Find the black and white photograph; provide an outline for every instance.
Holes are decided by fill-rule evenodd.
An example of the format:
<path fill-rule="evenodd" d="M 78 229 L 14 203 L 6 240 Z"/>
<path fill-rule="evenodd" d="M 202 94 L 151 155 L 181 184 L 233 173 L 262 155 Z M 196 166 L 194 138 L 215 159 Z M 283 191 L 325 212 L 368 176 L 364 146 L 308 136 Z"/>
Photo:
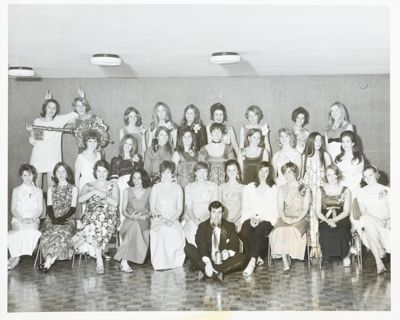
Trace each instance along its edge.
<path fill-rule="evenodd" d="M 391 254 L 399 228 L 391 219 L 392 205 L 396 198 L 393 167 L 397 165 L 391 146 L 397 140 L 390 132 L 397 121 L 391 109 L 391 90 L 398 90 L 391 82 L 391 20 L 394 16 L 391 4 L 287 4 L 237 1 L 198 3 L 176 3 L 7 3 L 7 31 L 3 60 L 7 61 L 8 75 L 3 93 L 6 128 L 3 147 L 3 236 L 2 291 L 5 296 L 2 311 L 7 318 L 94 315 L 113 317 L 113 311 L 130 318 L 143 314 L 164 320 L 163 311 L 177 312 L 176 318 L 215 319 L 244 318 L 245 312 L 258 311 L 257 317 L 267 318 L 270 311 L 381 311 L 382 317 L 391 317 L 397 309 L 392 278 L 398 278 Z"/>

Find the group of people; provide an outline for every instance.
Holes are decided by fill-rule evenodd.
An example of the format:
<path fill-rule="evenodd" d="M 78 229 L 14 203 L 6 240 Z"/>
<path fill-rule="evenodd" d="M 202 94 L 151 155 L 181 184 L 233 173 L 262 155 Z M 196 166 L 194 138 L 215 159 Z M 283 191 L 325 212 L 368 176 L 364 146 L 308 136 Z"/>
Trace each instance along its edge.
<path fill-rule="evenodd" d="M 198 270 L 201 278 L 207 277 L 220 280 L 228 273 L 241 269 L 245 277 L 251 276 L 256 267 L 264 263 L 270 245 L 271 258 L 282 258 L 283 270 L 290 271 L 291 259 L 304 260 L 307 245 L 311 248 L 309 257 L 341 258 L 345 267 L 350 265 L 352 231 L 357 231 L 366 247 L 370 249 L 376 259 L 377 273 L 386 271 L 381 258 L 390 251 L 390 225 L 389 188 L 378 183 L 379 170 L 371 165 L 366 166 L 353 125 L 349 122 L 346 107 L 337 101 L 330 107 L 328 128 L 324 133 L 310 132 L 305 128 L 310 116 L 305 108 L 299 107 L 292 112 L 293 128 L 283 128 L 278 131 L 279 150 L 273 154 L 270 144 L 268 123 L 262 122 L 263 112 L 257 105 L 250 106 L 244 114 L 248 122 L 240 128 L 238 141 L 234 128 L 228 124 L 227 109 L 219 102 L 210 107 L 211 124 L 203 125 L 199 110 L 195 105 L 187 105 L 180 126 L 173 122 L 168 105 L 160 101 L 154 106 L 151 125 L 145 129 L 139 111 L 133 107 L 127 108 L 123 115 L 124 124 L 119 133 L 120 143 L 119 154 L 107 162 L 102 151 L 109 139 L 104 121 L 97 116 L 89 114 L 90 106 L 81 90 L 80 97 L 74 100 L 74 113 L 59 115 L 59 103 L 51 97 L 43 103 L 41 117 L 35 120 L 33 126 L 27 125 L 33 147 L 30 164 L 23 164 L 18 172 L 23 183 L 12 191 L 12 218 L 8 244 L 10 256 L 7 268 L 12 269 L 18 264 L 20 255 L 31 255 L 38 243 L 44 258 L 41 270 L 47 273 L 56 260 L 70 259 L 74 253 L 86 253 L 96 258 L 96 273 L 104 273 L 103 255 L 112 236 L 120 236 L 122 241 L 114 257 L 120 264 L 122 272 L 133 272 L 132 263 L 143 264 L 150 250 L 151 262 L 155 271 L 183 266 L 186 256 L 190 262 L 190 270 Z M 66 124 L 73 128 L 80 149 L 75 162 L 74 175 L 69 165 L 61 161 L 61 131 L 43 130 L 39 139 L 34 139 L 41 127 L 63 128 Z M 47 174 L 48 189 L 45 201 L 41 190 L 43 174 Z M 43 229 L 39 232 L 39 218 L 45 216 Z M 362 178 L 367 185 L 361 188 Z"/>

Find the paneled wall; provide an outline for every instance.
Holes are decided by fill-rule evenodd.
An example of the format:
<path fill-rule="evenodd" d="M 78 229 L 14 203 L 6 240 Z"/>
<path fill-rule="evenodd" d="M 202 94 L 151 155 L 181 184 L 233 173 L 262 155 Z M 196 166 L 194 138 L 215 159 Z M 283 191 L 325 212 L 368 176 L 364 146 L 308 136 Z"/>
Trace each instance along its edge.
<path fill-rule="evenodd" d="M 216 102 L 222 102 L 228 109 L 228 119 L 238 133 L 240 125 L 245 122 L 244 113 L 248 106 L 255 104 L 261 107 L 271 130 L 270 139 L 273 151 L 277 151 L 276 137 L 278 128 L 292 125 L 290 117 L 292 110 L 302 104 L 311 115 L 308 127 L 310 131 L 323 131 L 327 124 L 329 106 L 335 101 L 343 102 L 347 106 L 351 122 L 354 123 L 361 138 L 366 157 L 389 175 L 390 171 L 390 135 L 389 120 L 390 114 L 389 75 L 350 75 L 346 76 L 301 76 L 261 77 L 209 78 L 143 78 L 71 79 L 9 80 L 9 197 L 14 186 L 20 183 L 17 172 L 19 165 L 30 160 L 31 146 L 28 142 L 28 134 L 25 130 L 25 122 L 30 121 L 39 116 L 46 89 L 50 90 L 61 105 L 61 113 L 71 112 L 71 103 L 76 96 L 78 85 L 83 88 L 92 107 L 92 112 L 99 115 L 110 127 L 110 136 L 117 142 L 105 148 L 107 161 L 117 154 L 119 129 L 123 126 L 122 114 L 127 106 L 132 105 L 141 111 L 145 126 L 150 123 L 152 109 L 157 101 L 164 101 L 170 106 L 175 122 L 181 122 L 184 106 L 194 103 L 200 108 L 202 118 L 205 123 L 209 122 L 209 107 Z M 77 150 L 73 138 L 64 134 L 63 143 L 64 160 L 73 167 Z"/>

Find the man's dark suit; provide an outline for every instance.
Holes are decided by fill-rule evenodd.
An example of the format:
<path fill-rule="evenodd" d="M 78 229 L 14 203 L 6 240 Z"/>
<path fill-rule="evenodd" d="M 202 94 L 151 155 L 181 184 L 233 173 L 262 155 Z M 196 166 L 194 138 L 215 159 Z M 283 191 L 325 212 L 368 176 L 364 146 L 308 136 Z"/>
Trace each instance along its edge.
<path fill-rule="evenodd" d="M 243 254 L 239 252 L 239 238 L 235 230 L 235 226 L 234 224 L 223 219 L 221 221 L 221 229 L 219 245 L 219 252 L 225 249 L 237 252 L 234 256 L 227 259 L 220 265 L 215 265 L 211 256 L 212 248 L 212 242 L 213 228 L 210 222 L 210 219 L 209 219 L 199 224 L 195 239 L 197 248 L 191 244 L 187 243 L 185 247 L 185 251 L 186 255 L 199 270 L 205 273 L 205 264 L 202 259 L 205 256 L 209 258 L 213 264 L 214 269 L 218 272 L 226 274 L 242 268 L 245 263 L 245 258 Z"/>

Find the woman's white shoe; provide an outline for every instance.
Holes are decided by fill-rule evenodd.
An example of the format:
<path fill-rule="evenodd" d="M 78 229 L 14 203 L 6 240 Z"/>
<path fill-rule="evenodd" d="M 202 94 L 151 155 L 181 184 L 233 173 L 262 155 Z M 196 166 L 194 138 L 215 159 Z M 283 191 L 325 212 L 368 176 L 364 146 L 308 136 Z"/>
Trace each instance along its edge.
<path fill-rule="evenodd" d="M 121 271 L 127 273 L 132 273 L 133 271 L 133 270 L 130 266 L 126 264 L 125 266 L 125 264 L 121 264 Z"/>
<path fill-rule="evenodd" d="M 255 263 L 249 263 L 248 265 L 243 272 L 243 276 L 246 277 L 248 277 L 252 275 L 254 271 L 255 267 Z"/>

